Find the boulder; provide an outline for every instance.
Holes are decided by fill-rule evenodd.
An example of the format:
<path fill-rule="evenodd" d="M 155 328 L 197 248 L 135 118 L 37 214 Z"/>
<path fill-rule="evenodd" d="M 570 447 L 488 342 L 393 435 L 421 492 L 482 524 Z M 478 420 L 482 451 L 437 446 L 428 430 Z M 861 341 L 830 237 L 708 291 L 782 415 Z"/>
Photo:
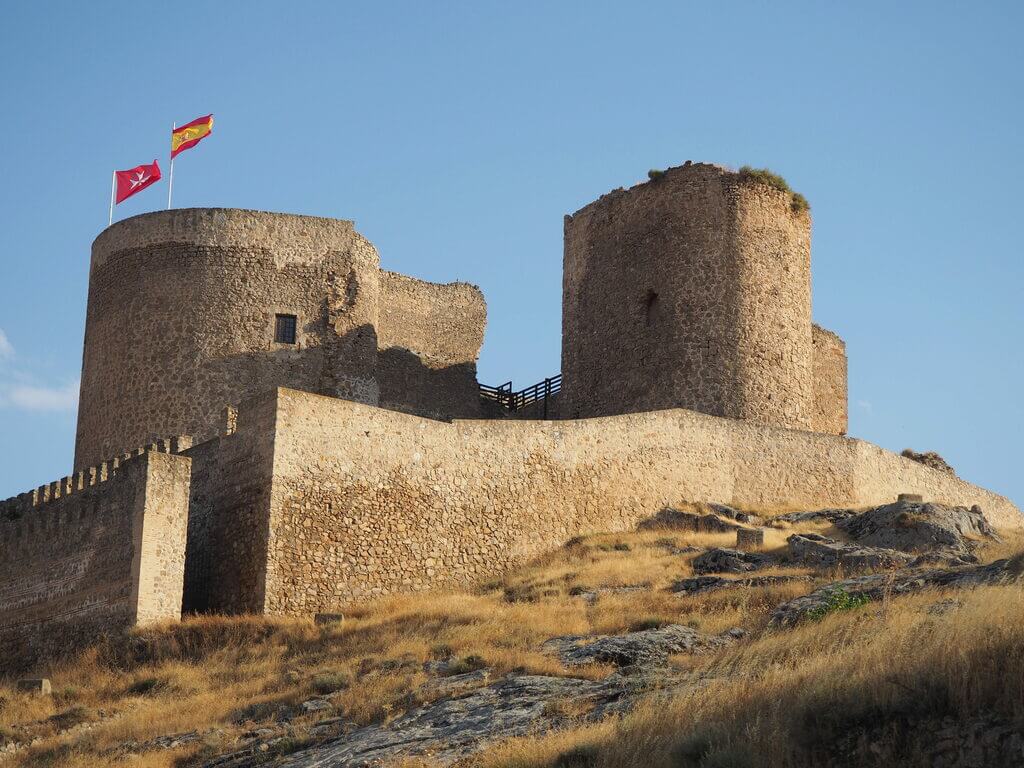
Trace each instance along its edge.
<path fill-rule="evenodd" d="M 743 635 L 743 630 L 735 629 L 721 635 L 709 636 L 683 625 L 669 625 L 664 627 L 612 636 L 567 636 L 551 639 L 544 644 L 544 649 L 557 652 L 564 665 L 575 666 L 592 663 L 609 663 L 619 667 L 639 665 L 654 665 L 664 663 L 669 655 L 677 653 L 697 653 L 727 645 Z"/>
<path fill-rule="evenodd" d="M 920 453 L 908 448 L 903 450 L 900 455 L 907 458 L 941 472 L 954 476 L 957 476 L 954 470 L 937 452 L 926 452 Z"/>
<path fill-rule="evenodd" d="M 706 575 L 684 579 L 674 582 L 670 588 L 671 592 L 681 596 L 695 595 L 722 589 L 742 587 L 763 588 L 794 582 L 808 582 L 812 579 L 808 576 L 792 575 L 770 575 L 732 579 L 720 576 Z"/>
<path fill-rule="evenodd" d="M 889 549 L 846 544 L 815 534 L 794 534 L 787 539 L 791 559 L 818 568 L 832 568 L 841 567 L 848 570 L 892 569 L 909 565 L 913 557 L 905 553 Z"/>
<path fill-rule="evenodd" d="M 944 504 L 905 500 L 873 508 L 837 522 L 836 526 L 862 544 L 914 553 L 944 551 L 966 554 L 971 552 L 979 539 L 999 540 L 995 531 L 990 525 L 979 507 L 948 506 Z"/>
<path fill-rule="evenodd" d="M 764 553 L 744 552 L 735 549 L 723 548 L 714 548 L 695 558 L 692 562 L 692 568 L 695 574 L 718 573 L 739 573 L 752 571 L 767 567 L 774 563 L 774 558 Z"/>

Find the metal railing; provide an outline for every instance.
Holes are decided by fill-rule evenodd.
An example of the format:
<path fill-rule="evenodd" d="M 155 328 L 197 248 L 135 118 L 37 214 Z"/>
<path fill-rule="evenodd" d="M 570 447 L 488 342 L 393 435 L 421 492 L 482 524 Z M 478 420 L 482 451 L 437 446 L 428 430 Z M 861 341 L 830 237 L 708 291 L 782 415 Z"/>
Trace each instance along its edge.
<path fill-rule="evenodd" d="M 542 403 L 542 415 L 545 419 L 548 415 L 548 405 L 551 398 L 561 391 L 562 376 L 560 374 L 553 377 L 547 378 L 538 383 L 519 391 L 513 391 L 511 381 L 495 387 L 484 385 L 479 385 L 480 397 L 486 401 L 494 402 L 503 408 L 511 412 L 519 411 L 538 402 Z"/>

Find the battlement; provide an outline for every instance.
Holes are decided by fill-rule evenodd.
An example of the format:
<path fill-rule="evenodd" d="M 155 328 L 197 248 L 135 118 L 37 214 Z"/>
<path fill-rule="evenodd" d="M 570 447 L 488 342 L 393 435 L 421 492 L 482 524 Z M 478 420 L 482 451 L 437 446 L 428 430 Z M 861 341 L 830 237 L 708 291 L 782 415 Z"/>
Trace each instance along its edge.
<path fill-rule="evenodd" d="M 132 451 L 126 452 L 96 465 L 85 468 L 75 473 L 0 502 L 0 524 L 17 521 L 34 511 L 51 503 L 108 482 L 128 463 L 139 457 L 151 452 L 174 454 L 182 453 L 192 446 L 192 438 L 188 436 L 175 436 L 169 438 L 159 439 L 148 445 L 139 447 Z"/>

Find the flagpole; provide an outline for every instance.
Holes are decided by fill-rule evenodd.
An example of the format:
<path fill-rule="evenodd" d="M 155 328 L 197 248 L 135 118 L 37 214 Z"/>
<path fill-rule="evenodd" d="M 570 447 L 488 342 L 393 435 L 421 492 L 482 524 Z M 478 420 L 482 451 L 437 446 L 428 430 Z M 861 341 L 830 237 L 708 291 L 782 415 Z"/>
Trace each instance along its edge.
<path fill-rule="evenodd" d="M 174 157 L 173 151 L 170 160 L 168 195 L 168 199 L 167 208 L 170 209 L 172 196 L 173 181 Z M 173 135 L 176 128 L 176 121 L 172 123 L 172 143 L 173 141 Z"/>
<path fill-rule="evenodd" d="M 116 171 L 112 171 L 112 179 L 110 201 L 110 205 L 108 221 L 108 226 L 112 225 L 112 217 L 114 205 L 115 191 L 116 175 Z"/>

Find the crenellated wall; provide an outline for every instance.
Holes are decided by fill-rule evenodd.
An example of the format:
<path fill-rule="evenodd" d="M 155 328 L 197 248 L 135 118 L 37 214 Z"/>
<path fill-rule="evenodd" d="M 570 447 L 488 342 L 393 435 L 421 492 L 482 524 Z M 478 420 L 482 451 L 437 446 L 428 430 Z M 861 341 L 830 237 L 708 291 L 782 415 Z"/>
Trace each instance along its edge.
<path fill-rule="evenodd" d="M 185 553 L 185 539 L 191 462 L 188 458 L 168 452 L 187 448 L 188 439 L 176 438 L 125 455 L 0 504 L 0 672 L 17 672 L 41 660 L 69 651 L 99 635 L 138 624 L 180 616 Z"/>

